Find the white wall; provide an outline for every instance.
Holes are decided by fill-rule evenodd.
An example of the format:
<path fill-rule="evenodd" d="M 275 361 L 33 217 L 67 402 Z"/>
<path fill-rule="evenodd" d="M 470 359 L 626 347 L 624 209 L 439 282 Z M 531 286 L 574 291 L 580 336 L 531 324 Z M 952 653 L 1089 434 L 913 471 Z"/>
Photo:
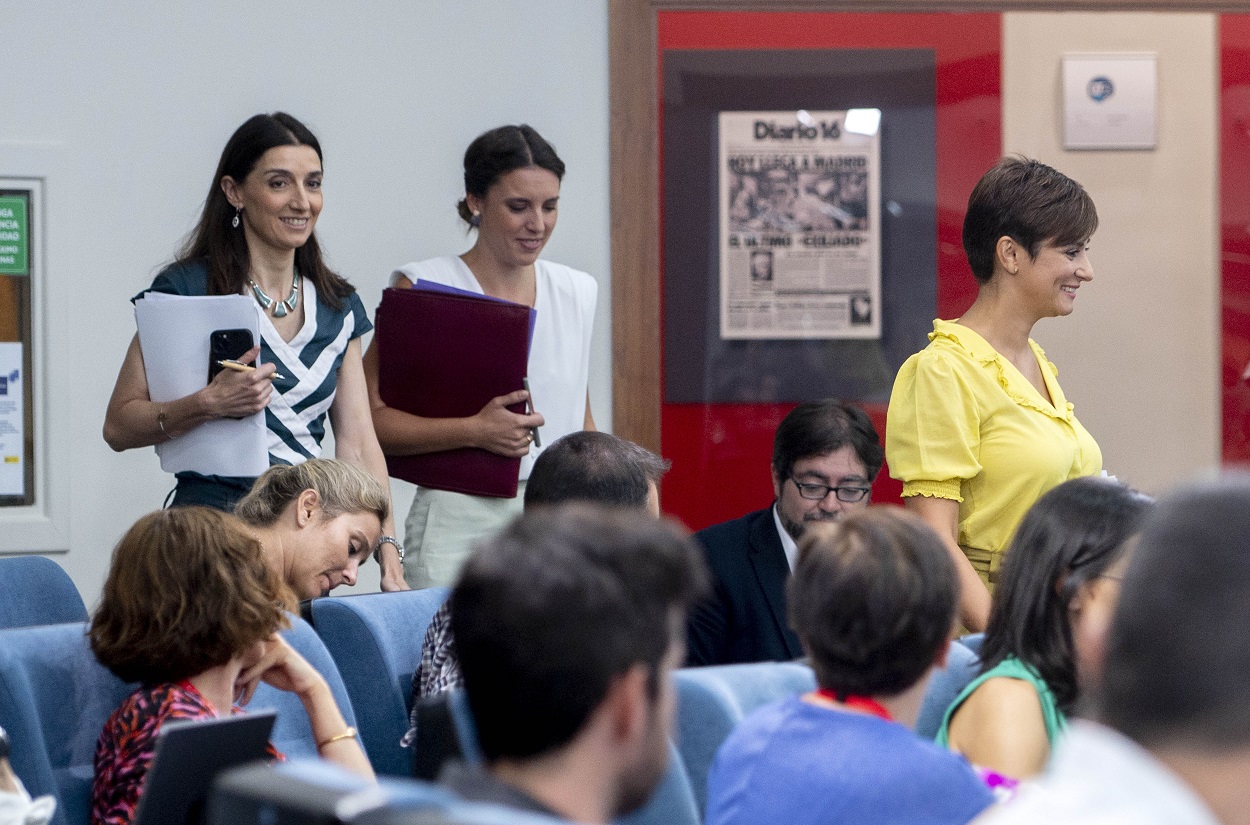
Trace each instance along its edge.
<path fill-rule="evenodd" d="M 0 19 L 5 56 L 4 116 L 0 117 L 0 177 L 24 172 L 11 166 L 36 142 L 56 160 L 57 177 L 49 182 L 48 274 L 57 323 L 50 341 L 73 354 L 49 366 L 60 417 L 51 437 L 72 447 L 70 551 L 60 557 L 89 603 L 96 599 L 113 543 L 136 517 L 159 506 L 171 484 L 149 449 L 114 455 L 100 437 L 104 408 L 134 323 L 127 298 L 143 287 L 192 226 L 225 139 L 251 113 L 284 109 L 303 119 L 319 134 L 326 156 L 326 206 L 318 230 L 334 265 L 359 287 L 367 306 L 375 306 L 390 268 L 413 259 L 461 251 L 468 242 L 452 208 L 460 195 L 459 158 L 471 137 L 501 123 L 528 121 L 553 141 L 568 164 L 560 220 L 548 256 L 595 274 L 601 286 L 591 394 L 599 425 L 610 427 L 610 393 L 607 3 L 603 0 L 546 0 L 542 4 L 412 2 L 385 8 L 311 0 L 297 6 L 239 2 L 99 5 L 54 0 L 9 0 Z M 1215 22 L 1210 15 L 1013 13 L 1004 17 L 1004 149 L 1039 157 L 1085 183 L 1098 203 L 1103 224 L 1093 243 L 1096 282 L 1082 291 L 1074 316 L 1040 324 L 1035 335 L 1061 369 L 1065 389 L 1104 449 L 1107 469 L 1156 492 L 1216 462 L 1219 454 L 1216 79 Z M 1064 152 L 1060 138 L 1059 61 L 1064 51 L 1157 50 L 1161 93 L 1159 147 L 1155 152 Z M 396 485 L 396 506 L 405 512 L 411 491 Z M 372 574 L 357 589 L 376 586 Z"/>
<path fill-rule="evenodd" d="M 1012 13 L 1004 16 L 1004 149 L 1044 160 L 1084 184 L 1097 204 L 1101 224 L 1090 247 L 1095 281 L 1081 289 L 1073 315 L 1040 323 L 1034 335 L 1060 369 L 1060 379 L 1081 420 L 1100 442 L 1107 471 L 1142 489 L 1158 493 L 1217 464 L 1220 456 L 1219 357 L 1220 353 L 1218 175 L 1218 36 L 1214 14 L 1149 14 Z M 1159 85 L 1158 144 L 1154 151 L 1066 151 L 1062 149 L 1061 57 L 1065 52 L 1157 52 Z"/>
<path fill-rule="evenodd" d="M 469 244 L 453 208 L 462 191 L 460 162 L 466 145 L 478 133 L 504 123 L 529 122 L 554 143 L 567 165 L 559 223 L 547 255 L 597 276 L 601 293 L 591 380 L 592 405 L 601 427 L 611 425 L 610 393 L 607 3 L 603 0 L 544 0 L 543 4 L 417 2 L 374 5 L 311 0 L 296 5 L 248 2 L 79 4 L 64 0 L 5 2 L 0 27 L 5 56 L 4 113 L 0 118 L 0 176 L 24 174 L 12 165 L 26 155 L 14 142 L 50 143 L 60 172 L 49 184 L 48 291 L 67 321 L 49 334 L 70 344 L 72 358 L 51 365 L 49 374 L 73 407 L 52 437 L 72 444 L 70 550 L 56 559 L 70 572 L 89 605 L 97 598 L 113 543 L 140 514 L 159 507 L 172 484 L 149 449 L 114 455 L 99 435 L 105 407 L 134 323 L 128 298 L 144 286 L 192 227 L 226 138 L 250 114 L 281 109 L 298 116 L 316 132 L 325 152 L 326 206 L 317 229 L 332 264 L 359 288 L 367 307 L 375 307 L 390 269 L 410 260 L 462 251 Z M 396 508 L 405 513 L 411 493 L 397 485 Z"/>

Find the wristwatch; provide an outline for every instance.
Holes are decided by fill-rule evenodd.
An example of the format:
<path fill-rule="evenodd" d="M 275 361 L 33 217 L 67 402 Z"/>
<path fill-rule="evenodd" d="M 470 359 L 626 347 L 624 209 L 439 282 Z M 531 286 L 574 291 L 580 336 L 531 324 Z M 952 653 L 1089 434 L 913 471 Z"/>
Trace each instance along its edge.
<path fill-rule="evenodd" d="M 374 552 L 375 559 L 380 563 L 380 549 L 383 544 L 390 544 L 394 546 L 398 553 L 401 564 L 405 557 L 405 548 L 396 537 L 388 535 L 383 535 L 378 540 Z"/>

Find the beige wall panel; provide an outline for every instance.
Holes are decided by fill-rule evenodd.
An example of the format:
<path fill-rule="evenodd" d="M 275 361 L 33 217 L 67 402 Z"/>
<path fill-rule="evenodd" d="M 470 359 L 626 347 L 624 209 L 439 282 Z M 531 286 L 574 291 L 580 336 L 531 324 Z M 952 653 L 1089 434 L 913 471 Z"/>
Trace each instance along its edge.
<path fill-rule="evenodd" d="M 1096 200 L 1101 222 L 1090 249 L 1096 279 L 1081 289 L 1073 316 L 1040 322 L 1033 334 L 1059 368 L 1061 381 L 1080 418 L 1101 444 L 1107 471 L 1140 488 L 1159 493 L 1218 464 L 1220 431 L 1219 385 L 1218 126 L 1218 44 L 1216 16 L 1198 13 L 1012 13 L 1004 15 L 1004 150 L 1042 159 L 1082 183 Z M 1066 52 L 1157 52 L 1159 89 L 1157 149 L 1151 151 L 1064 151 L 1062 137 L 1061 60 Z"/>

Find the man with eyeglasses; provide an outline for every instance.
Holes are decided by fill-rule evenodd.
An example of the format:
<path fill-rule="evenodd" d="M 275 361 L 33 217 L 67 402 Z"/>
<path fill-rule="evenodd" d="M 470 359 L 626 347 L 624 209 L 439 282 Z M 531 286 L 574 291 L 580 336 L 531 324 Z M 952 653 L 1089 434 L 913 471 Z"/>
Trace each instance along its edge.
<path fill-rule="evenodd" d="M 695 533 L 713 575 L 713 593 L 694 609 L 688 627 L 687 666 L 793 660 L 803 655 L 798 638 L 789 627 L 785 601 L 785 584 L 796 562 L 797 541 L 809 523 L 834 520 L 844 512 L 868 507 L 871 485 L 884 462 L 879 436 L 867 415 L 858 408 L 831 400 L 800 404 L 783 419 L 775 434 L 771 469 L 775 499 L 772 506 Z"/>

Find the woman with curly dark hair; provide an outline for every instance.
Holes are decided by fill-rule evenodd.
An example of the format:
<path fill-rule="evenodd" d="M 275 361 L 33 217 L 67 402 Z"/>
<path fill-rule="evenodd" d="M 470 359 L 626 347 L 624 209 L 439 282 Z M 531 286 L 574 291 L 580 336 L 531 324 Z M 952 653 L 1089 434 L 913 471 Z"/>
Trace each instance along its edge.
<path fill-rule="evenodd" d="M 235 517 L 202 506 L 157 511 L 141 518 L 116 546 L 100 603 L 89 629 L 91 647 L 100 662 L 123 680 L 142 684 L 110 717 L 97 743 L 92 799 L 92 825 L 124 825 L 132 820 L 152 758 L 159 727 L 172 719 L 203 719 L 239 713 L 260 681 L 300 696 L 322 756 L 370 779 L 373 771 L 351 728 L 347 725 L 324 678 L 276 633 L 289 623 L 284 610 L 294 599 L 276 570 L 267 561 L 259 543 Z M 271 756 L 282 758 L 271 746 Z"/>

